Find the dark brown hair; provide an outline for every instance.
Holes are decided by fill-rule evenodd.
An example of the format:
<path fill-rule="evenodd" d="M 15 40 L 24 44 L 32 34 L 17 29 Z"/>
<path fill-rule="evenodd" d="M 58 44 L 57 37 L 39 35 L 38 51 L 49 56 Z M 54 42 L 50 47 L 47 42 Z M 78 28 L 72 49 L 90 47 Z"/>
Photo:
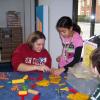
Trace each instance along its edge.
<path fill-rule="evenodd" d="M 31 34 L 29 36 L 27 40 L 28 45 L 32 48 L 32 44 L 34 44 L 38 39 L 42 39 L 46 40 L 46 39 L 45 35 L 41 32 L 40 31 L 36 31 Z"/>
<path fill-rule="evenodd" d="M 90 58 L 92 62 L 93 67 L 96 67 L 98 72 L 99 72 L 100 75 L 100 48 L 98 48 L 94 50 L 91 55 Z"/>
<path fill-rule="evenodd" d="M 80 26 L 75 23 L 73 23 L 71 18 L 67 16 L 62 16 L 64 17 L 61 17 L 58 21 L 56 25 L 56 29 L 60 28 L 64 28 L 71 29 L 69 28 L 73 27 L 73 31 L 78 32 L 80 34 L 81 33 L 81 29 Z"/>

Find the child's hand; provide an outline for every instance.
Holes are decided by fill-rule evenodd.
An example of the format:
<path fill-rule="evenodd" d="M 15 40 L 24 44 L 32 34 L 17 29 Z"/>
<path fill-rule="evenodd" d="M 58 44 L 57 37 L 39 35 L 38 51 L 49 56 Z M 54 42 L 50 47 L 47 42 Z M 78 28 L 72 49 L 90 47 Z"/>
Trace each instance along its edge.
<path fill-rule="evenodd" d="M 60 57 L 59 55 L 56 59 L 57 62 L 60 62 L 61 55 Z"/>
<path fill-rule="evenodd" d="M 57 68 L 52 68 L 50 72 L 52 73 L 50 74 L 54 74 L 55 70 L 57 70 Z"/>
<path fill-rule="evenodd" d="M 36 67 L 38 67 L 38 69 L 37 70 L 45 72 L 50 72 L 51 69 L 47 66 L 45 65 L 41 65 Z"/>
<path fill-rule="evenodd" d="M 8 80 L 6 73 L 2 72 L 0 72 L 0 80 Z"/>
<path fill-rule="evenodd" d="M 62 74 L 65 70 L 64 68 L 58 68 L 60 69 L 56 69 L 52 71 L 54 75 L 57 75 L 58 76 Z"/>

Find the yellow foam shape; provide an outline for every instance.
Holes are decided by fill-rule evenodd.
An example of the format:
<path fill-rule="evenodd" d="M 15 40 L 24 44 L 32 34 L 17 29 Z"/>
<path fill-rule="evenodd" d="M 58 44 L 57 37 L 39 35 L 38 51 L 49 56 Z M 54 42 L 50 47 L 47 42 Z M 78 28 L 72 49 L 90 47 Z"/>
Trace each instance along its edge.
<path fill-rule="evenodd" d="M 28 75 L 26 75 L 21 79 L 27 80 L 28 79 Z"/>
<path fill-rule="evenodd" d="M 0 85 L 0 89 L 4 88 L 6 86 Z"/>
<path fill-rule="evenodd" d="M 27 91 L 19 91 L 18 94 L 21 95 L 27 95 Z"/>
<path fill-rule="evenodd" d="M 39 91 L 30 89 L 28 89 L 28 93 L 34 94 L 35 95 L 39 94 Z"/>
<path fill-rule="evenodd" d="M 66 83 L 65 83 L 61 83 L 57 85 L 62 86 L 66 85 Z"/>
<path fill-rule="evenodd" d="M 55 81 L 60 81 L 62 79 L 57 78 L 59 79 L 55 78 L 51 78 L 50 80 Z"/>
<path fill-rule="evenodd" d="M 75 94 L 70 94 L 66 97 L 70 100 L 89 100 L 89 95 L 82 93 L 77 93 Z"/>
<path fill-rule="evenodd" d="M 59 84 L 61 80 L 50 80 L 50 83 L 55 84 Z"/>
<path fill-rule="evenodd" d="M 76 95 L 72 94 L 69 94 L 67 97 L 67 99 L 72 100 L 74 100 L 74 96 Z"/>
<path fill-rule="evenodd" d="M 52 74 L 50 74 L 49 77 L 51 80 L 52 78 L 55 79 L 56 78 L 57 79 L 61 79 L 61 76 L 56 76 Z"/>
<path fill-rule="evenodd" d="M 75 100 L 78 99 L 76 100 L 88 100 L 89 99 L 89 95 L 82 93 L 76 93 L 75 98 Z M 82 99 L 80 99 L 80 98 L 81 98 Z"/>
<path fill-rule="evenodd" d="M 36 82 L 36 85 L 40 86 L 44 86 L 44 87 L 49 85 L 49 81 L 45 79 L 41 80 L 43 81 Z"/>
<path fill-rule="evenodd" d="M 14 91 L 19 90 L 18 85 L 16 85 L 12 87 L 11 90 Z"/>
<path fill-rule="evenodd" d="M 50 83 L 57 84 L 59 84 L 61 80 L 61 76 L 56 76 L 52 74 L 50 75 L 49 76 Z"/>
<path fill-rule="evenodd" d="M 63 87 L 65 88 L 61 88 L 60 90 L 65 91 L 69 91 L 69 88 L 67 87 Z"/>
<path fill-rule="evenodd" d="M 12 84 L 24 83 L 26 81 L 23 79 L 15 79 L 17 80 L 12 80 Z"/>

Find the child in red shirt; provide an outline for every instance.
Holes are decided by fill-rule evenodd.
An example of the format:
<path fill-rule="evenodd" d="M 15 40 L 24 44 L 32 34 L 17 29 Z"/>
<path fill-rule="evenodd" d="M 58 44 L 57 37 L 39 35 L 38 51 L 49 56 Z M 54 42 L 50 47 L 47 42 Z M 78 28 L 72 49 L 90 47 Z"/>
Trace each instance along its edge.
<path fill-rule="evenodd" d="M 22 44 L 18 47 L 17 47 L 12 56 L 12 63 L 14 71 L 23 71 L 21 72 L 33 71 L 37 70 L 38 71 L 50 71 L 51 65 L 51 57 L 47 50 L 44 47 L 45 43 L 45 39 L 46 39 L 43 33 L 41 32 L 37 31 L 33 33 L 29 36 L 29 37 L 26 43 Z"/>

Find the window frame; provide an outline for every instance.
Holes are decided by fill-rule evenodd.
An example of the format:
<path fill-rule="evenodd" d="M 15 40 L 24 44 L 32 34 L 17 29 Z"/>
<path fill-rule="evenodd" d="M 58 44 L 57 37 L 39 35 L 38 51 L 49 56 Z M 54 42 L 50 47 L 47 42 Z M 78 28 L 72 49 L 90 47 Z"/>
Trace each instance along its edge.
<path fill-rule="evenodd" d="M 96 0 L 92 0 L 92 2 L 91 15 L 95 16 L 94 17 L 94 19 L 91 19 L 90 24 L 90 37 L 93 36 L 94 36 L 95 25 L 95 21 L 96 17 L 95 18 L 96 12 Z M 73 5 L 72 18 L 73 22 L 76 23 L 78 22 L 78 1 L 80 0 L 73 0 Z"/>
<path fill-rule="evenodd" d="M 36 30 L 36 8 L 39 4 L 39 0 L 35 0 L 35 32 Z"/>

